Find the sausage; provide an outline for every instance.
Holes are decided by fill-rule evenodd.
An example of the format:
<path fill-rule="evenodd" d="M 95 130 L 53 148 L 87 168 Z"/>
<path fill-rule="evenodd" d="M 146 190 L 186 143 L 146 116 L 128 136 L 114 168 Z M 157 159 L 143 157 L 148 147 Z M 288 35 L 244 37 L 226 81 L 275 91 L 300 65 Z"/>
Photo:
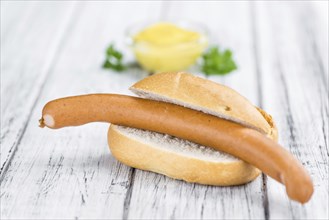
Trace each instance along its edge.
<path fill-rule="evenodd" d="M 278 144 L 259 132 L 251 128 L 248 128 L 236 123 L 194 110 L 173 104 L 123 95 L 109 94 L 93 94 L 89 95 L 76 96 L 58 99 L 47 103 L 43 109 L 40 125 L 55 129 L 70 126 L 77 126 L 92 122 L 105 122 L 163 133 L 187 140 L 225 152 L 237 157 L 249 163 L 263 171 L 264 173 L 285 185 L 287 194 L 290 198 L 299 202 L 304 203 L 308 201 L 313 193 L 313 183 L 308 173 L 298 161 L 286 150 Z"/>

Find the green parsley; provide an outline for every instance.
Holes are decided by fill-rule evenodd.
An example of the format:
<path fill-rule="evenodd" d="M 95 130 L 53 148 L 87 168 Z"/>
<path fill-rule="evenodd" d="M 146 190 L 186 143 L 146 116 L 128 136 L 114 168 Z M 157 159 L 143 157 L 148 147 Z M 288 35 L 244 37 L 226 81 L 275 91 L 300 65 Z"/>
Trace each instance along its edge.
<path fill-rule="evenodd" d="M 106 59 L 103 65 L 103 68 L 108 69 L 112 69 L 119 72 L 124 70 L 126 68 L 124 64 L 122 63 L 123 55 L 123 54 L 116 49 L 113 44 L 110 44 L 106 51 Z"/>
<path fill-rule="evenodd" d="M 232 53 L 231 51 L 227 49 L 223 51 L 220 51 L 220 50 L 217 46 L 213 46 L 207 51 L 202 55 L 202 65 L 201 67 L 203 72 L 207 75 L 224 75 L 238 68 L 232 57 Z"/>

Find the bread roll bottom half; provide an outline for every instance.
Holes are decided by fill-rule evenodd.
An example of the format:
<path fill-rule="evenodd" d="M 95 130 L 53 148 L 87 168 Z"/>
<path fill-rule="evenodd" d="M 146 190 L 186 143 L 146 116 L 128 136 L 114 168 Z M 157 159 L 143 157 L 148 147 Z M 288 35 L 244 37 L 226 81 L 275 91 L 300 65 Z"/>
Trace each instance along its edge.
<path fill-rule="evenodd" d="M 108 133 L 108 141 L 111 152 L 116 159 L 125 164 L 132 167 L 165 175 L 172 178 L 184 181 L 208 185 L 228 186 L 244 184 L 253 180 L 262 172 L 253 166 L 231 155 L 188 141 L 168 135 L 139 129 L 115 125 L 111 124 Z"/>

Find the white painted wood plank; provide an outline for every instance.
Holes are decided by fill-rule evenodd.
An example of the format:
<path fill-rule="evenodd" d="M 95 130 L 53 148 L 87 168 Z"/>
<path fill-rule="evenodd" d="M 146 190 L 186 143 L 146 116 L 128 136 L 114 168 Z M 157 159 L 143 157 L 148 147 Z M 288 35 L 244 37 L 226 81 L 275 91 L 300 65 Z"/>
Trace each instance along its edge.
<path fill-rule="evenodd" d="M 51 68 L 51 65 L 55 57 L 71 18 L 74 4 L 68 3 L 61 4 L 54 2 L 6 2 L 1 6 L 2 14 L 1 21 L 4 26 L 4 31 L 1 36 L 1 136 L 1 140 L 0 173 L 2 174 L 9 162 L 25 130 L 27 121 L 30 115 L 45 79 Z"/>
<path fill-rule="evenodd" d="M 320 65 L 323 65 L 324 71 L 326 75 L 328 82 L 329 75 L 328 77 L 329 71 L 329 55 L 328 51 L 329 39 L 329 5 L 329 1 L 312 1 L 310 6 L 308 7 L 311 12 L 312 16 L 309 16 L 309 20 L 308 27 L 309 29 L 313 29 L 313 36 L 315 40 L 314 50 L 316 50 L 320 55 L 321 56 L 316 59 L 320 59 Z"/>
<path fill-rule="evenodd" d="M 230 187 L 214 187 L 188 183 L 171 179 L 164 176 L 144 171 L 136 170 L 128 218 L 133 219 L 227 219 L 260 219 L 264 218 L 264 214 L 262 192 L 262 180 L 261 176 L 251 183 L 242 186 Z M 254 58 L 252 33 L 249 7 L 248 3 L 234 2 L 171 2 L 166 5 L 168 12 L 166 19 L 177 21 L 184 19 L 201 22 L 208 26 L 211 33 L 212 42 L 232 49 L 239 66 L 239 70 L 225 77 L 215 76 L 208 77 L 216 82 L 222 82 L 234 88 L 250 99 L 256 104 L 258 104 L 257 85 L 257 81 Z"/>
<path fill-rule="evenodd" d="M 128 93 L 128 88 L 131 84 L 145 76 L 144 72 L 133 70 L 129 72 L 116 73 L 100 68 L 103 62 L 105 50 L 109 42 L 113 41 L 120 45 L 124 37 L 124 29 L 134 21 L 149 19 L 158 15 L 160 3 L 140 2 L 83 2 L 78 4 L 79 12 L 76 16 L 76 24 L 68 30 L 68 36 L 62 44 L 62 50 L 58 54 L 54 65 L 30 119 L 27 128 L 16 153 L 1 184 L 1 218 L 48 219 L 72 219 L 76 218 L 97 219 L 120 219 L 125 215 L 126 193 L 130 190 L 132 169 L 116 161 L 110 154 L 107 144 L 107 124 L 90 124 L 83 127 L 73 128 L 67 128 L 59 130 L 41 129 L 37 126 L 43 105 L 49 100 L 65 96 L 89 93 Z"/>
<path fill-rule="evenodd" d="M 314 48 L 319 42 L 313 37 L 319 34 L 312 23 L 313 15 L 308 2 L 286 3 L 270 2 L 272 3 L 256 4 L 259 47 L 260 67 L 263 80 L 263 101 L 266 109 L 271 109 L 279 130 L 280 142 L 299 159 L 310 173 L 314 181 L 315 191 L 313 196 L 309 203 L 301 205 L 288 199 L 283 186 L 270 179 L 267 184 L 269 201 L 269 218 L 274 219 L 328 219 L 328 94 L 328 83 L 324 78 L 324 73 L 319 63 L 321 59 Z"/>
<path fill-rule="evenodd" d="M 16 1 L 16 2 L 5 1 L 1 1 L 1 9 L 0 7 L 1 12 L 0 17 L 1 15 L 1 42 L 3 45 L 4 36 L 9 34 L 12 30 L 13 31 L 19 27 L 16 26 L 20 25 L 25 24 L 21 21 L 25 20 L 32 15 L 35 4 L 31 3 L 30 4 L 26 4 L 25 2 Z"/>

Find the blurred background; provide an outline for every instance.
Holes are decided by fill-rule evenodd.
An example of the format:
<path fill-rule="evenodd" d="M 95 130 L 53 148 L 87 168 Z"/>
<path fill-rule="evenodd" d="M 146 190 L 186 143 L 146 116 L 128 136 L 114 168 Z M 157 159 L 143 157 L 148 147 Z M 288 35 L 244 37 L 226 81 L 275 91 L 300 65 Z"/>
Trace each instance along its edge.
<path fill-rule="evenodd" d="M 26 77 L 32 82 L 42 84 L 45 78 L 65 72 L 71 72 L 66 77 L 73 77 L 70 82 L 79 80 L 87 87 L 90 81 L 82 77 L 91 75 L 101 78 L 100 82 L 105 83 L 110 80 L 124 80 L 138 74 L 147 74 L 158 71 L 141 68 L 135 68 L 138 61 L 134 55 L 135 51 L 128 39 L 132 35 L 129 31 L 139 26 L 133 35 L 157 22 L 168 21 L 177 24 L 184 22 L 191 25 L 197 24 L 206 30 L 207 45 L 203 51 L 212 46 L 217 46 L 222 50 L 229 49 L 232 53 L 232 58 L 238 67 L 224 76 L 220 74 L 214 74 L 214 78 L 248 94 L 243 87 L 251 87 L 260 74 L 271 74 L 263 67 L 268 57 L 271 61 L 273 56 L 282 56 L 286 49 L 298 56 L 304 55 L 320 59 L 326 75 L 328 71 L 328 2 L 324 1 L 269 2 L 191 1 L 72 1 L 65 2 L 49 1 L 44 2 L 38 1 L 3 1 L 1 5 L 1 13 L 2 75 L 4 87 L 12 85 L 6 80 L 16 80 L 13 74 L 22 79 Z M 123 55 L 122 62 L 129 67 L 116 75 L 112 68 L 106 69 L 102 68 L 106 57 L 106 49 L 112 44 Z M 190 66 L 182 66 L 181 70 L 188 70 L 202 75 L 202 59 L 199 55 L 198 63 Z M 296 59 L 294 54 L 283 59 Z M 256 97 L 250 97 L 254 102 Z M 284 48 L 280 52 L 277 48 Z M 111 79 L 106 78 L 113 74 Z M 291 62 L 304 62 L 294 60 Z"/>

